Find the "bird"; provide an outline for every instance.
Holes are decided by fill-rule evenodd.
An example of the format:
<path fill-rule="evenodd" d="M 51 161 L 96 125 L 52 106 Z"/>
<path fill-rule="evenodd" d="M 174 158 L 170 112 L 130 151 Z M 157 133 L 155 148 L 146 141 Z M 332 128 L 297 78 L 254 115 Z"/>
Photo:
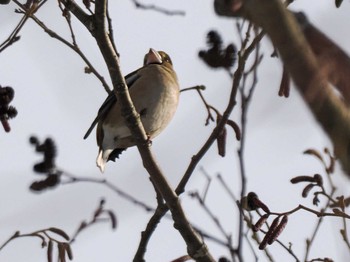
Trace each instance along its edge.
<path fill-rule="evenodd" d="M 148 53 L 144 56 L 144 63 L 142 67 L 125 76 L 125 80 L 128 87 L 131 99 L 139 115 L 147 135 L 150 140 L 154 138 L 164 130 L 174 116 L 178 104 L 180 89 L 178 79 L 173 67 L 172 61 L 167 53 L 150 48 Z M 86 133 L 84 139 L 88 137 L 96 125 L 96 138 L 99 149 L 96 163 L 102 173 L 105 171 L 105 166 L 108 160 L 115 161 L 121 153 L 129 147 L 135 146 L 136 143 L 122 116 L 120 105 L 113 91 L 111 92 L 106 99 L 100 108 L 95 119 Z"/>

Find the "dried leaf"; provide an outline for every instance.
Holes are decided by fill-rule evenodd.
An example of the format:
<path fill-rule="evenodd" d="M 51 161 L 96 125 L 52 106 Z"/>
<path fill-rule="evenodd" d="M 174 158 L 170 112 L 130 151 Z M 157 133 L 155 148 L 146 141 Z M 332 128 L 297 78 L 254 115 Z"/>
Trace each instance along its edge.
<path fill-rule="evenodd" d="M 69 241 L 70 237 L 62 230 L 58 228 L 52 227 L 50 228 L 48 228 L 48 230 L 55 233 L 59 235 L 68 241 Z"/>

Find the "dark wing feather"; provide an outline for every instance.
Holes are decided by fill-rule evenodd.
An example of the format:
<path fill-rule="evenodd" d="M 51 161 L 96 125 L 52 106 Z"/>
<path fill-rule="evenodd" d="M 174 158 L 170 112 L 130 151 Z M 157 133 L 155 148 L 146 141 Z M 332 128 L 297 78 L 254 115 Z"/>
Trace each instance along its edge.
<path fill-rule="evenodd" d="M 98 122 L 105 117 L 105 116 L 117 101 L 117 99 L 114 93 L 115 92 L 111 92 L 106 99 L 100 108 L 96 117 L 89 128 L 84 136 L 85 140 L 90 134 Z M 125 77 L 126 83 L 129 89 L 132 87 L 132 86 L 140 76 L 141 75 L 137 74 L 138 70 L 136 70 L 126 76 Z"/>

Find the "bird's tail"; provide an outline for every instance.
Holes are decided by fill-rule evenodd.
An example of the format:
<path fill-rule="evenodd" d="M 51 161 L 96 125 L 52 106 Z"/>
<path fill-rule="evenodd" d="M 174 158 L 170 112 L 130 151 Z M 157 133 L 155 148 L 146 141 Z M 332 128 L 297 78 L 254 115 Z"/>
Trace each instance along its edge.
<path fill-rule="evenodd" d="M 104 173 L 106 163 L 110 154 L 113 150 L 111 149 L 104 150 L 100 148 L 98 156 L 97 155 L 96 163 L 102 173 Z"/>

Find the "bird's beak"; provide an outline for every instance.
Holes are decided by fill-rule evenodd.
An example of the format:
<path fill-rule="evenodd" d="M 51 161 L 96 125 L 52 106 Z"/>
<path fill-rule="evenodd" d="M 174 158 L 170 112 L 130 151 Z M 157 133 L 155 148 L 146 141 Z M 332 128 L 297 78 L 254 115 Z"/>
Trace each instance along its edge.
<path fill-rule="evenodd" d="M 154 64 L 162 64 L 163 60 L 162 62 L 162 58 L 161 56 L 157 51 L 152 48 L 151 47 L 147 55 L 146 56 L 146 60 L 145 65 Z"/>

